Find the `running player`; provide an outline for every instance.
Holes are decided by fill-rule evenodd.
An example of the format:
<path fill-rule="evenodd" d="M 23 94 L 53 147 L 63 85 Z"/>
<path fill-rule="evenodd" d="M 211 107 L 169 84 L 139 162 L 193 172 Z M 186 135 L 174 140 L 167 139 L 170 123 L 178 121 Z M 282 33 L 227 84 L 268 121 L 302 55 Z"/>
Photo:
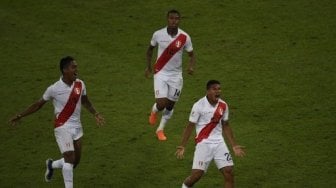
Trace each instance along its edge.
<path fill-rule="evenodd" d="M 43 96 L 43 97 L 31 105 L 25 110 L 9 120 L 12 125 L 14 125 L 22 118 L 31 114 L 39 110 L 47 101 L 52 100 L 54 106 L 55 120 L 54 125 L 55 127 L 54 132 L 58 146 L 63 156 L 61 159 L 53 161 L 52 159 L 46 160 L 46 167 L 45 178 L 46 182 L 50 182 L 52 178 L 54 169 L 62 169 L 62 171 L 64 182 L 66 188 L 73 188 L 73 170 L 79 163 L 81 156 L 82 145 L 81 138 L 83 135 L 83 131 L 80 119 L 81 107 L 82 104 L 89 112 L 93 114 L 98 125 L 104 124 L 104 118 L 95 109 L 87 96 L 86 89 L 84 82 L 77 78 L 78 71 L 77 70 L 77 64 L 74 58 L 68 56 L 61 59 L 60 64 L 60 69 L 62 76 L 59 80 L 52 85 L 48 87 Z"/>
<path fill-rule="evenodd" d="M 147 67 L 145 71 L 145 75 L 148 79 L 153 72 L 154 76 L 154 86 L 155 102 L 152 107 L 148 122 L 152 125 L 156 125 L 158 112 L 162 112 L 162 117 L 159 125 L 156 131 L 157 138 L 162 141 L 166 140 L 167 138 L 164 133 L 164 129 L 167 122 L 171 117 L 173 113 L 173 109 L 181 94 L 183 84 L 182 69 L 182 56 L 184 49 L 188 54 L 189 58 L 188 71 L 189 74 L 193 74 L 195 61 L 191 39 L 189 35 L 178 27 L 180 19 L 180 13 L 176 10 L 170 10 L 167 14 L 167 19 L 168 25 L 154 33 L 147 51 Z M 152 70 L 152 63 L 153 49 L 158 45 L 158 53 L 156 61 L 154 65 L 154 70 Z"/>

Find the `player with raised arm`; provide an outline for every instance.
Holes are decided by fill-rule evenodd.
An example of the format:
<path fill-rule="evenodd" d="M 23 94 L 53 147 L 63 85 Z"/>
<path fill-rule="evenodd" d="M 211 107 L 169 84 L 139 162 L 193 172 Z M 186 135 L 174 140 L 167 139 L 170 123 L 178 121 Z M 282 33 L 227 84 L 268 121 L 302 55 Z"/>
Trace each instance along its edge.
<path fill-rule="evenodd" d="M 207 89 L 206 96 L 197 101 L 193 106 L 189 118 L 189 123 L 184 131 L 182 140 L 180 144 L 177 148 L 176 154 L 177 158 L 181 159 L 184 157 L 185 147 L 190 136 L 193 130 L 196 128 L 196 139 L 195 137 L 196 147 L 193 162 L 191 175 L 186 178 L 182 184 L 182 188 L 192 187 L 203 175 L 207 170 L 211 161 L 214 160 L 217 167 L 222 174 L 224 179 L 226 188 L 231 188 L 234 186 L 233 163 L 229 150 L 224 140 L 223 135 L 230 144 L 235 154 L 240 157 L 244 156 L 245 154 L 243 147 L 237 144 L 234 138 L 233 133 L 229 125 L 228 120 L 229 109 L 227 103 L 220 98 L 221 89 L 220 86 L 220 82 L 216 80 L 211 80 L 207 82 Z"/>
<path fill-rule="evenodd" d="M 73 170 L 79 163 L 81 156 L 82 145 L 81 138 L 83 135 L 82 125 L 80 120 L 81 106 L 82 105 L 94 116 L 98 125 L 103 125 L 105 121 L 103 117 L 97 112 L 90 101 L 86 92 L 86 88 L 84 82 L 77 78 L 78 71 L 77 70 L 77 63 L 74 58 L 68 56 L 61 59 L 60 64 L 60 69 L 62 76 L 59 80 L 47 88 L 41 99 L 30 105 L 27 109 L 10 119 L 10 123 L 14 125 L 21 119 L 39 110 L 47 101 L 52 100 L 54 108 L 55 117 L 54 126 L 54 132 L 58 146 L 62 154 L 62 158 L 54 161 L 51 159 L 46 160 L 46 167 L 45 178 L 46 182 L 50 182 L 52 178 L 54 169 L 62 169 L 62 173 L 64 182 L 66 188 L 73 188 Z"/>

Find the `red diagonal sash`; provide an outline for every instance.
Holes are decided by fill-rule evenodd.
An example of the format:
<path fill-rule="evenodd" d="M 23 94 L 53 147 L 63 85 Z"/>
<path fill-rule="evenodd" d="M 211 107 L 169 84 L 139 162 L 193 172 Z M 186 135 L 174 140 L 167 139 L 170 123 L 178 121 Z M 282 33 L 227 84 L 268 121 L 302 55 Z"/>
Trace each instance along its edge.
<path fill-rule="evenodd" d="M 154 66 L 154 72 L 156 73 L 160 71 L 168 62 L 184 45 L 186 41 L 187 37 L 187 36 L 183 34 L 179 34 L 176 39 L 170 43 L 168 47 L 165 49 L 157 60 Z"/>
<path fill-rule="evenodd" d="M 208 138 L 212 130 L 214 129 L 221 119 L 223 115 L 226 108 L 226 107 L 225 103 L 221 102 L 220 101 L 216 109 L 213 116 L 208 124 L 200 131 L 198 135 L 195 139 L 196 143 L 198 143 L 202 141 L 204 139 Z"/>
<path fill-rule="evenodd" d="M 74 86 L 71 92 L 67 102 L 63 109 L 55 120 L 55 128 L 63 125 L 70 117 L 73 113 L 80 98 L 82 90 L 82 84 L 80 81 L 76 81 L 74 84 Z"/>

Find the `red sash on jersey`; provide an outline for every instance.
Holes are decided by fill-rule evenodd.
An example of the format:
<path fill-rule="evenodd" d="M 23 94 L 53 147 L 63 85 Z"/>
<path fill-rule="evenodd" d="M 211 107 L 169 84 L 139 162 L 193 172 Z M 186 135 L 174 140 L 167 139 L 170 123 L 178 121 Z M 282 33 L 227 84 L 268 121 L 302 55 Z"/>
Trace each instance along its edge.
<path fill-rule="evenodd" d="M 79 81 L 75 81 L 74 86 L 71 92 L 68 100 L 66 104 L 63 109 L 55 120 L 54 125 L 55 123 L 55 128 L 62 126 L 70 117 L 73 113 L 80 98 L 82 90 L 82 83 Z"/>
<path fill-rule="evenodd" d="M 198 143 L 202 141 L 204 139 L 208 138 L 212 130 L 214 129 L 221 119 L 223 115 L 226 108 L 226 107 L 225 103 L 221 102 L 219 102 L 217 109 L 215 111 L 213 116 L 208 124 L 200 131 L 198 135 L 195 139 L 196 143 Z"/>
<path fill-rule="evenodd" d="M 181 34 L 177 36 L 177 37 L 174 41 L 170 43 L 168 47 L 163 51 L 161 55 L 157 60 L 154 66 L 154 73 L 156 73 L 160 71 L 168 62 L 184 45 L 186 42 L 187 36 L 183 34 Z"/>

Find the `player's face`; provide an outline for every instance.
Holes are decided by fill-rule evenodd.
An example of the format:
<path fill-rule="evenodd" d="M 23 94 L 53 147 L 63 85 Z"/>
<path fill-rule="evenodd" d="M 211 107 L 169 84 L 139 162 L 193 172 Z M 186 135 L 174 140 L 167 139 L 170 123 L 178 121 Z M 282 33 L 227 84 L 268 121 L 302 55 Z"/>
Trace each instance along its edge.
<path fill-rule="evenodd" d="M 207 97 L 210 103 L 217 103 L 220 97 L 221 91 L 221 89 L 220 84 L 214 84 L 212 85 L 211 85 L 209 89 L 207 91 Z"/>
<path fill-rule="evenodd" d="M 77 69 L 77 65 L 76 61 L 72 61 L 69 65 L 63 72 L 64 72 L 64 76 L 68 79 L 72 81 L 75 81 L 77 77 L 78 72 Z"/>
<path fill-rule="evenodd" d="M 175 13 L 169 13 L 168 18 L 167 16 L 168 22 L 168 27 L 171 28 L 177 28 L 180 20 L 180 18 L 179 14 Z"/>

